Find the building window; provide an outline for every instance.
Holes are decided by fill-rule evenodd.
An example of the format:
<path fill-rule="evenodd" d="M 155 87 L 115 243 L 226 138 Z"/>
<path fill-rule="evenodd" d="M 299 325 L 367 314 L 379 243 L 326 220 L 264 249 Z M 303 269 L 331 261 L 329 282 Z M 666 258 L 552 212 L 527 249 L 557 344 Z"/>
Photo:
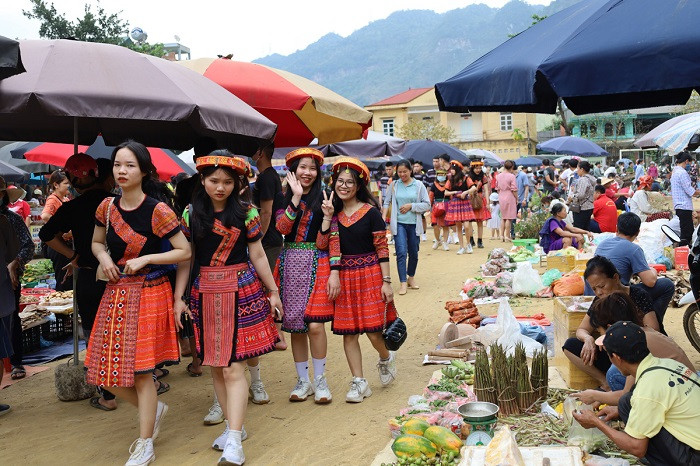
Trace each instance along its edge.
<path fill-rule="evenodd" d="M 607 136 L 613 136 L 613 127 L 612 123 L 606 122 L 604 128 L 604 135 Z"/>
<path fill-rule="evenodd" d="M 383 133 L 386 135 L 390 136 L 394 136 L 394 120 L 392 119 L 384 119 L 383 121 L 382 119 L 383 125 Z"/>
<path fill-rule="evenodd" d="M 510 151 L 512 153 L 515 151 L 514 148 L 511 148 Z"/>
<path fill-rule="evenodd" d="M 584 123 L 583 122 L 580 126 L 580 132 L 581 136 L 587 136 L 588 134 L 588 125 Z"/>
<path fill-rule="evenodd" d="M 617 130 L 617 134 L 620 135 L 625 135 L 626 131 L 625 123 L 621 122 L 618 122 Z"/>
<path fill-rule="evenodd" d="M 591 137 L 596 137 L 597 135 L 597 126 L 595 123 L 591 123 L 589 129 L 589 130 Z"/>
<path fill-rule="evenodd" d="M 500 116 L 500 127 L 501 131 L 512 131 L 513 129 L 512 118 L 512 113 L 501 113 Z"/>

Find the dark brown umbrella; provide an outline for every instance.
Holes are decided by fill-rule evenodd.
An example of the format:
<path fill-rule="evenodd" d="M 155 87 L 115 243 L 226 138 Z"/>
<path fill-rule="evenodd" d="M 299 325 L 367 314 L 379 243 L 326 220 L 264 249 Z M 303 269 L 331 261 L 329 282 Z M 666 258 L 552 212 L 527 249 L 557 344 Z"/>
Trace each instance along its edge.
<path fill-rule="evenodd" d="M 19 44 L 17 41 L 1 36 L 0 37 L 0 80 L 25 72 L 21 58 Z"/>
<path fill-rule="evenodd" d="M 240 154 L 252 154 L 263 141 L 273 139 L 277 126 L 226 90 L 195 72 L 167 60 L 137 53 L 121 46 L 65 40 L 20 41 L 21 54 L 28 72 L 0 81 L 0 139 L 60 142 L 91 145 L 100 133 L 108 145 L 117 145 L 129 137 L 149 146 L 187 150 L 206 137 L 214 140 L 217 147 L 226 147 Z"/>

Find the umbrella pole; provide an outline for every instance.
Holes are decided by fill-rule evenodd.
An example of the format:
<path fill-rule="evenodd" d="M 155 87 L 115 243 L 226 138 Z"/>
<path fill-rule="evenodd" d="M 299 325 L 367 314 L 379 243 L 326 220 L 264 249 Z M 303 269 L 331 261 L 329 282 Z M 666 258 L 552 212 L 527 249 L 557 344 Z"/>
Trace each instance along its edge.
<path fill-rule="evenodd" d="M 72 317 L 73 339 L 74 354 L 73 359 L 73 364 L 77 367 L 79 364 L 78 358 L 79 352 L 78 318 L 78 308 L 76 295 L 77 277 L 77 270 L 73 270 L 73 312 Z M 73 139 L 74 141 L 74 154 L 78 152 L 78 118 L 74 117 Z"/>

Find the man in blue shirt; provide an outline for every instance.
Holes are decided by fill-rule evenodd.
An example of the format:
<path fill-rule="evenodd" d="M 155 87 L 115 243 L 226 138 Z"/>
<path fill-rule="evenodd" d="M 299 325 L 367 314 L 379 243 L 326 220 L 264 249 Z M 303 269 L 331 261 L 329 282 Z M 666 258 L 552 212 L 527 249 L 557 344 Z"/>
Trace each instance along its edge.
<path fill-rule="evenodd" d="M 679 217 L 681 230 L 680 238 L 681 238 L 680 246 L 689 246 L 692 236 L 693 230 L 692 211 L 693 213 L 692 197 L 700 193 L 693 184 L 689 175 L 686 170 L 686 166 L 691 159 L 690 153 L 683 151 L 677 155 L 676 162 L 676 166 L 673 170 L 671 178 L 671 193 L 673 200 L 676 215 Z"/>
<path fill-rule="evenodd" d="M 639 276 L 641 283 L 633 286 L 643 289 L 649 293 L 652 298 L 652 303 L 659 322 L 661 331 L 665 333 L 663 325 L 663 318 L 675 290 L 675 286 L 670 279 L 663 277 L 657 277 L 656 270 L 649 267 L 641 247 L 633 242 L 639 233 L 641 220 L 637 215 L 631 212 L 625 212 L 618 217 L 616 236 L 602 241 L 596 249 L 596 254 L 610 259 L 617 268 L 621 282 L 625 285 L 629 285 L 631 276 L 635 274 Z M 586 282 L 587 295 L 593 294 Z"/>
<path fill-rule="evenodd" d="M 516 176 L 516 181 L 518 193 L 518 209 L 524 208 L 527 206 L 527 202 L 529 198 L 528 193 L 530 189 L 530 185 L 528 177 L 521 165 Z"/>
<path fill-rule="evenodd" d="M 639 179 L 639 178 L 645 174 L 645 170 L 642 159 L 638 159 L 640 160 L 637 160 L 634 172 L 635 174 L 635 184 Z"/>

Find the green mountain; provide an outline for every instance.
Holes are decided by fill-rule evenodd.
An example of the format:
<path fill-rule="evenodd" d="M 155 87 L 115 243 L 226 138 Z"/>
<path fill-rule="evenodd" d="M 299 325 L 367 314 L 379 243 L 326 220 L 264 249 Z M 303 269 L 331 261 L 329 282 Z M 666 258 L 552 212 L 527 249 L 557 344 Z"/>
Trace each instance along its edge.
<path fill-rule="evenodd" d="M 336 34 L 328 34 L 306 48 L 286 56 L 275 54 L 258 59 L 254 62 L 295 73 L 318 82 L 362 106 L 375 102 L 410 88 L 429 87 L 454 75 L 475 60 L 508 39 L 509 35 L 521 32 L 532 24 L 532 15 L 549 15 L 577 2 L 579 0 L 557 0 L 545 7 L 513 0 L 499 9 L 477 4 L 439 14 L 428 10 L 397 11 L 385 19 L 375 21 L 344 38 Z"/>

